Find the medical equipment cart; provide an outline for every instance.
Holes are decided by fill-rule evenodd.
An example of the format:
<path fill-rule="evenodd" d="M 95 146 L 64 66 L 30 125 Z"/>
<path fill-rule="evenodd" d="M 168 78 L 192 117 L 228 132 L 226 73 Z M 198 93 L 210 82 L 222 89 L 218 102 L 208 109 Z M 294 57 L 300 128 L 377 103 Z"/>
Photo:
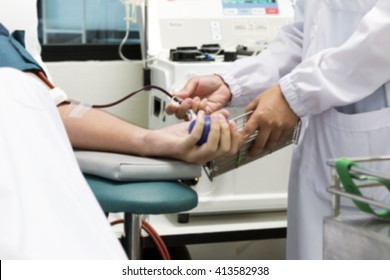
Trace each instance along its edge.
<path fill-rule="evenodd" d="M 390 161 L 390 156 L 383 156 L 381 157 L 374 157 L 330 160 L 326 163 L 332 167 L 332 185 L 328 190 L 333 196 L 332 204 L 333 212 L 331 216 L 324 219 L 323 244 L 323 259 L 390 259 L 390 221 L 389 217 L 390 209 L 390 205 L 388 201 L 384 202 L 377 198 L 372 198 L 363 192 L 365 188 L 385 188 L 389 189 L 390 173 L 385 172 L 377 168 L 387 161 Z M 350 189 L 344 178 L 340 178 L 344 175 L 338 166 L 342 160 L 346 160 L 351 162 L 348 168 L 347 181 L 352 184 L 350 178 L 354 181 L 361 181 L 354 191 Z M 354 203 L 362 212 L 355 214 L 342 213 L 341 205 L 350 200 L 354 201 Z"/>

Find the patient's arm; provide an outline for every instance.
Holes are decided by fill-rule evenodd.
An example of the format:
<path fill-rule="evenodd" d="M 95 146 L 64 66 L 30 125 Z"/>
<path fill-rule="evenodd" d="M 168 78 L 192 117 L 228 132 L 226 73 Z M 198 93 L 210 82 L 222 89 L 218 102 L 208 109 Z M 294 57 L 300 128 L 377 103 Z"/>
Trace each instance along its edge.
<path fill-rule="evenodd" d="M 58 108 L 69 137 L 74 148 L 85 149 L 113 151 L 114 152 L 138 154 L 143 156 L 147 155 L 147 148 L 144 144 L 144 139 L 148 131 L 137 126 L 128 123 L 101 110 L 91 108 L 81 116 L 71 117 L 69 113 L 73 110 L 73 105 L 60 105 Z"/>
<path fill-rule="evenodd" d="M 212 117 L 211 124 L 211 129 L 207 143 L 197 147 L 196 142 L 200 139 L 203 128 L 203 124 L 204 112 L 199 114 L 196 125 L 191 134 L 188 133 L 188 129 L 189 123 L 181 123 L 167 128 L 156 130 L 148 130 L 124 121 L 103 111 L 96 109 L 90 109 L 80 117 L 70 117 L 69 114 L 72 109 L 72 105 L 60 105 L 58 108 L 73 147 L 83 149 L 108 151 L 131 154 L 143 156 L 158 156 L 178 159 L 201 164 L 221 155 L 236 153 L 238 147 L 239 137 L 234 125 L 227 123 L 225 117 L 221 114 L 217 114 Z"/>
<path fill-rule="evenodd" d="M 58 105 L 58 109 L 73 147 L 77 149 L 82 149 L 114 152 L 145 156 L 154 156 L 178 159 L 190 162 L 201 164 L 223 155 L 236 153 L 239 145 L 239 135 L 234 123 L 230 123 L 226 122 L 226 112 L 212 114 L 210 132 L 206 143 L 200 146 L 196 145 L 202 134 L 204 122 L 204 112 L 199 113 L 196 124 L 191 133 L 188 132 L 189 123 L 184 122 L 173 126 L 157 130 L 153 130 L 145 129 L 122 120 L 104 111 L 92 108 L 88 110 L 80 116 L 71 117 L 71 113 L 74 108 L 72 104 Z M 35 74 L 26 73 L 35 79 L 44 84 Z"/>

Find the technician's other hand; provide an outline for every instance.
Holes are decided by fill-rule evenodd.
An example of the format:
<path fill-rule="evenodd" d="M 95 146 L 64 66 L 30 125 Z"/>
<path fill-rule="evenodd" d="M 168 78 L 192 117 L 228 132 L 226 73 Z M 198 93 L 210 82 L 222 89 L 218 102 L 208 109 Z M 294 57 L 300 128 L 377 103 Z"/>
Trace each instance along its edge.
<path fill-rule="evenodd" d="M 183 89 L 174 95 L 184 100 L 181 104 L 175 103 L 173 102 L 166 107 L 166 112 L 169 114 L 175 114 L 180 119 L 184 119 L 186 116 L 186 112 L 191 109 L 196 113 L 201 110 L 205 111 L 208 115 L 226 106 L 232 95 L 228 86 L 226 85 L 221 77 L 217 75 L 208 75 L 206 76 L 196 76 L 191 78 L 186 84 Z"/>
<path fill-rule="evenodd" d="M 205 114 L 204 111 L 199 111 L 194 128 L 193 128 L 191 133 L 188 132 L 189 122 L 182 123 L 164 128 L 160 131 L 164 132 L 165 137 L 170 137 L 170 144 L 166 149 L 167 156 L 193 163 L 202 164 L 219 157 L 226 155 L 233 155 L 238 151 L 239 141 L 240 141 L 238 132 L 234 122 L 229 123 L 226 119 L 226 114 L 222 113 L 216 113 L 211 115 L 211 120 L 210 131 L 207 140 L 207 142 L 200 146 L 196 144 L 201 137 L 203 131 Z"/>
<path fill-rule="evenodd" d="M 253 111 L 242 131 L 243 136 L 245 139 L 251 135 L 254 131 L 259 130 L 258 136 L 256 138 L 254 143 L 250 149 L 249 154 L 251 156 L 257 155 L 266 150 L 272 150 L 278 142 L 287 136 L 296 125 L 298 121 L 298 116 L 294 113 L 285 99 L 285 98 L 278 84 L 266 90 L 250 103 L 245 110 L 246 112 Z"/>

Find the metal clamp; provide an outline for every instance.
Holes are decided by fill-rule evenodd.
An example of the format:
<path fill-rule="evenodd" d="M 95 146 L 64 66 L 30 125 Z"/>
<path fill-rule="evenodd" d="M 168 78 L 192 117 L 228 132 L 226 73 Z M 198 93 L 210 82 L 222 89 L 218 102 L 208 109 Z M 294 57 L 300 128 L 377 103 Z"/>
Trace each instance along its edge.
<path fill-rule="evenodd" d="M 387 214 L 390 210 L 390 205 L 367 197 L 362 194 L 358 191 L 352 192 L 345 187 L 341 181 L 340 176 L 336 169 L 337 163 L 342 159 L 328 159 L 327 164 L 332 167 L 332 186 L 327 189 L 333 196 L 332 202 L 333 218 L 340 215 L 341 202 L 340 204 L 341 197 L 345 197 L 350 199 L 357 205 L 366 205 L 366 211 L 375 215 L 381 218 L 388 218 L 388 215 L 378 215 L 378 213 L 370 210 L 372 206 L 380 208 Z M 388 187 L 387 183 L 390 183 L 390 175 L 379 171 L 367 169 L 356 164 L 352 164 L 349 168 L 350 178 L 358 180 L 364 180 L 365 182 L 356 186 L 359 189 L 377 187 Z M 372 157 L 348 158 L 355 163 L 363 163 L 390 160 L 390 156 L 382 156 L 378 157 Z"/>
<path fill-rule="evenodd" d="M 301 122 L 299 121 L 295 128 L 283 139 L 276 144 L 273 150 L 267 150 L 253 157 L 247 157 L 248 152 L 255 140 L 259 132 L 258 130 L 253 133 L 235 155 L 218 158 L 207 163 L 203 167 L 210 180 L 212 181 L 214 177 L 215 177 L 237 168 L 253 161 L 270 154 L 291 144 L 297 144 L 299 138 L 301 126 Z M 238 130 L 241 130 L 245 125 L 248 118 L 252 111 L 251 111 L 237 117 L 231 120 L 235 121 Z"/>

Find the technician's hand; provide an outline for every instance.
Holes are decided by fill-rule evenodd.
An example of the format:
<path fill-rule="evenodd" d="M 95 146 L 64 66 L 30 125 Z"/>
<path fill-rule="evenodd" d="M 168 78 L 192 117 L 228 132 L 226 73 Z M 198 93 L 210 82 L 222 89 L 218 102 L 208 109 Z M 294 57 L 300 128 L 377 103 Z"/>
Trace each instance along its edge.
<path fill-rule="evenodd" d="M 257 128 L 259 131 L 258 135 L 254 143 L 249 152 L 249 156 L 254 156 L 265 150 L 272 150 L 276 143 L 286 137 L 296 125 L 298 121 L 298 116 L 293 112 L 285 99 L 279 86 L 280 85 L 276 85 L 263 92 L 254 100 L 249 104 L 245 110 L 246 112 L 250 111 L 254 111 L 249 118 L 242 132 L 245 139 L 249 137 Z"/>
<path fill-rule="evenodd" d="M 201 137 L 203 131 L 205 114 L 203 111 L 199 111 L 196 121 L 196 123 L 191 133 L 188 132 L 189 122 L 182 123 L 173 126 L 167 127 L 163 129 L 166 134 L 174 136 L 172 139 L 172 146 L 168 153 L 173 153 L 173 157 L 182 160 L 198 164 L 202 164 L 219 157 L 226 155 L 233 155 L 238 151 L 239 141 L 240 141 L 238 132 L 234 122 L 228 123 L 226 119 L 226 112 L 211 114 L 211 120 L 210 131 L 207 140 L 207 142 L 200 146 L 196 144 Z"/>
<path fill-rule="evenodd" d="M 169 114 L 176 114 L 176 117 L 183 119 L 186 117 L 186 112 L 191 109 L 196 113 L 201 110 L 206 111 L 206 114 L 210 114 L 219 110 L 226 106 L 232 95 L 228 86 L 224 82 L 220 76 L 216 75 L 208 75 L 206 76 L 196 76 L 191 78 L 180 92 L 173 94 L 176 96 L 184 100 L 181 104 L 174 103 L 170 104 L 166 107 L 166 112 Z"/>

